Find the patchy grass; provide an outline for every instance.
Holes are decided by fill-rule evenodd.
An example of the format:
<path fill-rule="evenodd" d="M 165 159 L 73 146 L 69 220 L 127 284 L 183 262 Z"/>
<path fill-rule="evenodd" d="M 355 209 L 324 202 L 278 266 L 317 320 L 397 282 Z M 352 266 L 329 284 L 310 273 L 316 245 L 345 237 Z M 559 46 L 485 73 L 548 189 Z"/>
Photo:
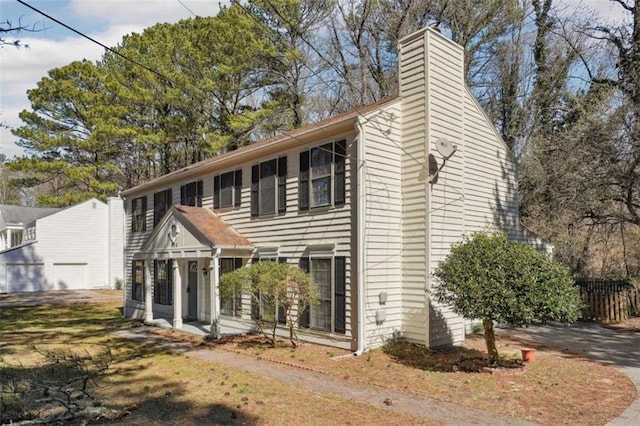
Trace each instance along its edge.
<path fill-rule="evenodd" d="M 111 331 L 135 324 L 120 317 L 118 304 L 85 304 L 81 305 L 17 308 L 3 308 L 0 314 L 0 357 L 5 361 L 13 360 L 26 364 L 33 360 L 32 346 L 68 345 L 78 348 L 107 344 L 112 351 L 114 360 L 107 376 L 108 384 L 98 389 L 98 396 L 105 406 L 121 409 L 129 407 L 132 413 L 121 421 L 127 424 L 185 424 L 226 423 L 299 424 L 303 423 L 328 424 L 351 422 L 359 424 L 430 424 L 423 420 L 384 409 L 335 396 L 317 393 L 235 369 L 113 337 Z M 346 351 L 307 343 L 294 351 L 284 340 L 274 349 L 260 336 L 234 337 L 219 342 L 154 328 L 158 335 L 192 344 L 194 348 L 213 347 L 291 366 L 320 372 L 354 382 L 370 384 L 491 411 L 498 414 L 545 424 L 604 424 L 622 412 L 637 396 L 633 384 L 616 369 L 572 355 L 543 348 L 538 349 L 536 360 L 524 368 L 507 368 L 496 374 L 477 373 L 484 365 L 486 353 L 482 335 L 471 335 L 463 346 L 441 350 L 429 350 L 419 346 L 399 343 L 355 357 Z M 519 367 L 520 343 L 498 336 L 498 347 L 507 366 Z"/>
<path fill-rule="evenodd" d="M 352 421 L 358 424 L 438 424 L 396 412 L 391 417 L 388 410 L 326 394 L 311 392 L 306 389 L 272 380 L 237 369 L 191 358 L 181 354 L 168 353 L 157 348 L 114 337 L 111 332 L 119 328 L 133 326 L 133 322 L 119 318 L 119 304 L 85 304 L 80 305 L 3 308 L 0 314 L 0 364 L 23 368 L 26 375 L 38 360 L 32 347 L 71 347 L 76 350 L 89 349 L 106 344 L 112 352 L 113 361 L 102 387 L 97 389 L 98 404 L 132 412 L 120 421 L 125 424 L 147 425 L 168 424 L 198 425 L 203 424 L 334 424 Z"/>
<path fill-rule="evenodd" d="M 406 391 L 440 400 L 488 410 L 498 414 L 545 424 L 567 424 L 596 425 L 605 424 L 626 409 L 636 397 L 635 388 L 628 378 L 616 369 L 579 357 L 547 349 L 537 351 L 536 361 L 520 369 L 520 344 L 498 336 L 498 347 L 505 367 L 496 374 L 480 373 L 486 363 L 486 353 L 483 335 L 471 335 L 463 346 L 437 350 L 430 350 L 420 346 L 403 343 L 398 343 L 364 354 L 360 357 L 348 356 L 348 352 L 305 343 L 296 352 L 284 341 L 276 348 L 270 348 L 259 336 L 246 336 L 227 339 L 220 343 L 210 342 L 206 344 L 284 364 L 310 369 L 354 381 Z"/>

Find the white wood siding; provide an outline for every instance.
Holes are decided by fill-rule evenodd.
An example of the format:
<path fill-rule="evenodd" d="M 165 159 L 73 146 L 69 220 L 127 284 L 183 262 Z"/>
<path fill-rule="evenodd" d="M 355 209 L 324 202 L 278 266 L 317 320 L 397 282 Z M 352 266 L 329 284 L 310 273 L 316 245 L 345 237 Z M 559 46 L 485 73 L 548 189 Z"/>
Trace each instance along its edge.
<path fill-rule="evenodd" d="M 469 147 L 466 154 L 464 184 L 466 189 L 465 214 L 466 233 L 481 231 L 502 231 L 512 234 L 518 227 L 517 177 L 515 161 L 503 142 L 492 127 L 490 122 L 468 89 L 465 93 L 465 145 Z"/>
<path fill-rule="evenodd" d="M 374 347 L 382 345 L 397 332 L 401 332 L 403 319 L 402 264 L 402 184 L 401 117 L 400 102 L 366 116 L 363 121 L 364 159 L 358 166 L 364 168 L 365 179 L 363 186 L 365 205 L 364 244 L 365 314 L 365 347 Z M 375 322 L 378 310 L 384 312 L 386 319 L 379 323 Z M 380 303 L 380 293 L 386 293 L 387 299 L 385 304 Z"/>
<path fill-rule="evenodd" d="M 110 260 L 113 251 L 122 250 L 122 246 L 110 248 L 109 225 L 109 207 L 104 203 L 94 198 L 40 219 L 36 220 L 36 238 L 35 242 L 18 247 L 0 254 L 0 291 L 37 291 L 59 289 L 56 276 L 62 274 L 72 288 L 108 288 L 114 284 L 110 281 Z M 68 269 L 72 266 L 83 269 L 81 280 L 74 277 L 73 283 L 69 281 Z M 111 266 L 118 268 L 112 262 Z"/>
<path fill-rule="evenodd" d="M 214 176 L 225 172 L 242 169 L 241 207 L 214 210 L 218 215 L 253 243 L 256 248 L 265 247 L 279 247 L 278 256 L 287 258 L 288 263 L 298 264 L 300 258 L 308 255 L 309 246 L 334 245 L 333 256 L 346 256 L 346 339 L 352 338 L 351 310 L 356 310 L 355 300 L 352 300 L 351 270 L 352 266 L 352 230 L 355 225 L 351 205 L 356 183 L 351 178 L 355 165 L 355 145 L 356 131 L 346 133 L 334 134 L 327 132 L 325 138 L 265 157 L 186 180 L 172 185 L 173 204 L 180 204 L 180 186 L 198 179 L 203 179 L 203 207 L 213 209 L 213 186 Z M 301 213 L 298 209 L 298 184 L 300 152 L 316 146 L 343 139 L 347 140 L 347 147 L 345 204 L 341 206 L 312 209 Z M 251 198 L 251 166 L 282 156 L 287 156 L 287 212 L 253 219 L 250 214 Z M 143 195 L 131 195 L 126 202 L 126 224 L 127 233 L 126 258 L 127 294 L 131 294 L 132 278 L 131 269 L 133 256 L 140 248 L 153 229 L 153 194 L 161 189 L 157 189 L 152 192 L 145 194 L 147 198 L 147 232 L 131 233 L 131 200 Z M 140 316 L 144 307 L 142 303 L 134 302 L 127 297 L 127 315 Z M 154 311 L 160 311 L 164 308 L 154 304 Z M 223 250 L 222 257 L 228 256 Z"/>
<path fill-rule="evenodd" d="M 463 138 L 465 126 L 464 83 L 464 66 L 463 49 L 441 35 L 432 31 L 426 31 L 426 37 L 428 128 L 429 151 L 441 166 L 444 160 L 436 148 L 438 142 L 444 140 L 457 147 L 455 153 L 447 160 L 438 177 L 436 183 L 430 185 L 431 194 L 428 213 L 430 224 L 429 242 L 430 252 L 430 263 L 429 274 L 433 273 L 438 264 L 449 254 L 451 245 L 461 239 L 465 231 L 465 219 L 464 211 L 466 190 L 464 180 L 467 150 Z M 461 342 L 464 338 L 464 321 L 447 306 L 443 305 L 432 299 L 429 314 L 429 346 L 437 346 Z"/>
<path fill-rule="evenodd" d="M 428 263 L 428 187 L 425 171 L 428 156 L 427 149 L 427 71 L 425 57 L 426 51 L 425 32 L 421 32 L 401 42 L 399 71 L 400 75 L 401 114 L 402 122 L 402 152 L 401 156 L 402 172 L 402 309 L 403 334 L 405 338 L 424 344 L 428 344 L 428 302 L 425 290 L 427 285 Z"/>

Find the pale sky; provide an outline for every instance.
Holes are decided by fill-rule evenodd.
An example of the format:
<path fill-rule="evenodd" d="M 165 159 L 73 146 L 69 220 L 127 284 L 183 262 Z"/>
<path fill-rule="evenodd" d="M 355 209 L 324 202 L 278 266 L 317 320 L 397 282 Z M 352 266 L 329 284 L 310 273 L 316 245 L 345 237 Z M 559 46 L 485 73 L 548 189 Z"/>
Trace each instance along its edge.
<path fill-rule="evenodd" d="M 14 0 L 0 0 L 0 21 L 9 21 L 15 25 L 20 21 L 24 25 L 33 26 L 41 31 L 19 33 L 18 38 L 30 48 L 16 49 L 8 45 L 0 49 L 0 121 L 11 127 L 19 127 L 21 123 L 18 112 L 31 107 L 25 91 L 36 87 L 38 82 L 47 75 L 48 70 L 64 66 L 74 61 L 85 59 L 93 61 L 100 59 L 103 53 L 103 48 L 81 37 Z M 134 32 L 141 33 L 143 29 L 160 22 L 174 22 L 194 16 L 212 16 L 217 15 L 219 0 L 22 0 L 34 7 L 78 30 L 107 46 L 112 47 L 119 43 L 124 35 Z M 622 8 L 610 0 L 555 0 L 558 5 L 565 3 L 569 11 L 574 8 L 583 11 L 591 9 L 604 19 L 618 21 L 625 15 Z M 16 137 L 12 135 L 9 129 L 0 128 L 0 152 L 9 158 L 22 154 L 21 148 L 15 145 Z M 223 0 L 222 4 L 229 4 L 229 0 Z"/>

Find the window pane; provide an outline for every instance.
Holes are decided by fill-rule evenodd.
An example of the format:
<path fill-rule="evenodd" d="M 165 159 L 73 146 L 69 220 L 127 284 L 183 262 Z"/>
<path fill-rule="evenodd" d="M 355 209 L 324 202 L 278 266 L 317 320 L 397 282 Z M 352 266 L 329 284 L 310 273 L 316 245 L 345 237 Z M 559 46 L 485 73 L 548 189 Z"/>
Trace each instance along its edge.
<path fill-rule="evenodd" d="M 234 185 L 233 172 L 229 172 L 221 175 L 220 200 L 220 207 L 229 207 L 233 206 L 233 195 Z"/>
<path fill-rule="evenodd" d="M 326 205 L 330 205 L 330 195 L 331 191 L 330 186 L 330 177 L 316 179 L 312 181 L 312 206 L 314 207 Z"/>
<path fill-rule="evenodd" d="M 322 329 L 331 330 L 331 305 L 332 299 L 331 276 L 331 259 L 311 259 L 311 272 L 314 282 L 318 289 L 320 302 L 318 306 L 313 306 L 311 310 L 311 326 Z"/>
<path fill-rule="evenodd" d="M 241 314 L 241 294 L 235 294 L 231 297 L 225 297 L 221 296 L 220 301 L 220 312 L 225 315 L 240 316 Z M 233 271 L 242 265 L 242 263 L 239 258 L 220 258 L 220 274 L 223 275 Z"/>
<path fill-rule="evenodd" d="M 134 268 L 133 274 L 134 278 L 132 291 L 134 300 L 142 301 L 144 298 L 144 265 L 143 261 L 137 260 L 134 263 Z"/>
<path fill-rule="evenodd" d="M 260 164 L 260 214 L 268 214 L 275 213 L 275 207 L 276 171 L 276 159 Z"/>
<path fill-rule="evenodd" d="M 322 146 L 311 150 L 311 167 L 312 171 L 311 176 L 313 178 L 330 175 L 331 174 L 332 152 L 332 144 L 327 144 Z"/>

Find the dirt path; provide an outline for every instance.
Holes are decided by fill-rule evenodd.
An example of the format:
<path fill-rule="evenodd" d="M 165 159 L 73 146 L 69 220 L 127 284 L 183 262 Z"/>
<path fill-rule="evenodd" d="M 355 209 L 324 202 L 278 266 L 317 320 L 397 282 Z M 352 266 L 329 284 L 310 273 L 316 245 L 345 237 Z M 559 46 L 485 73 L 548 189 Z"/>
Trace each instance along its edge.
<path fill-rule="evenodd" d="M 412 394 L 349 381 L 319 373 L 304 370 L 221 350 L 211 349 L 193 350 L 189 344 L 170 341 L 148 331 L 143 327 L 114 332 L 116 336 L 133 340 L 148 344 L 195 358 L 241 369 L 245 371 L 302 387 L 311 391 L 335 395 L 387 409 L 391 412 L 397 411 L 417 417 L 436 421 L 452 425 L 529 425 L 534 424 L 515 419 L 502 417 L 486 411 L 427 398 L 422 398 Z"/>

